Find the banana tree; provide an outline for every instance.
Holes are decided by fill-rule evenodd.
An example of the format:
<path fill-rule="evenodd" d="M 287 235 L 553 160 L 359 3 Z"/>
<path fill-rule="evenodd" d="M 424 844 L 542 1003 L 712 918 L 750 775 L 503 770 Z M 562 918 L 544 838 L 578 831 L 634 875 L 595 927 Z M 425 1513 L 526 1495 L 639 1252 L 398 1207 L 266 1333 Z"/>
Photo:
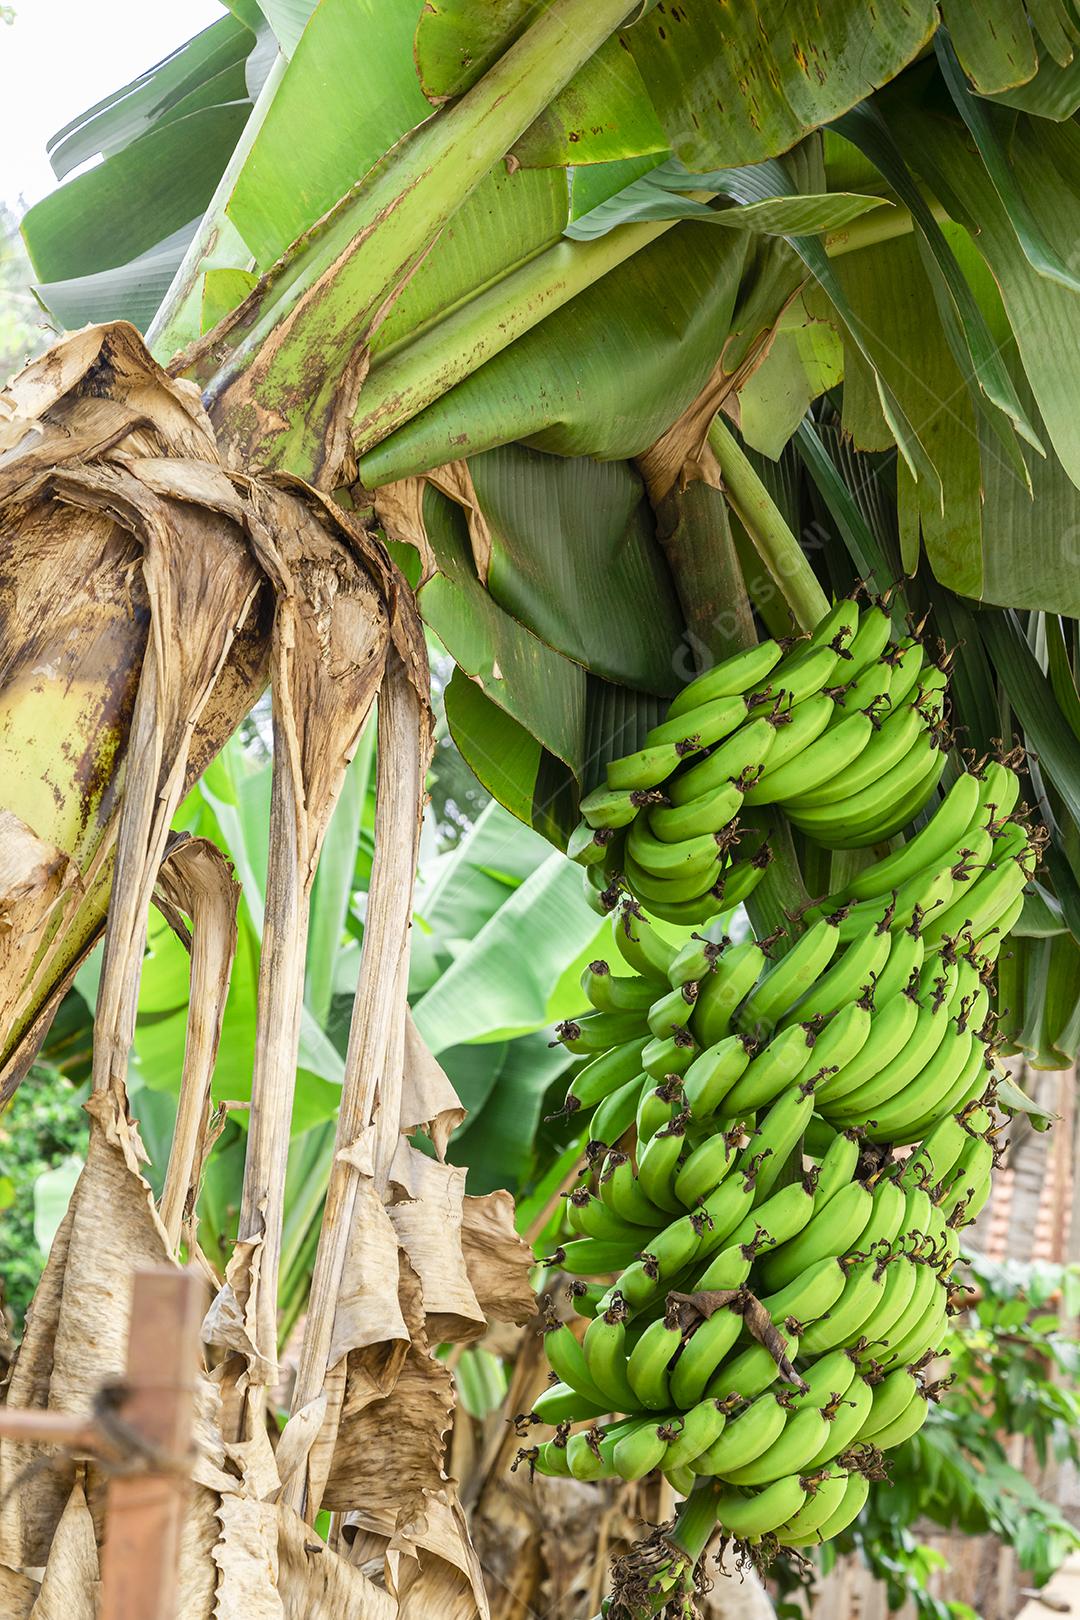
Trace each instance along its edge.
<path fill-rule="evenodd" d="M 1051 1064 L 1076 1053 L 1080 889 L 1075 523 L 1080 463 L 1067 354 L 1080 313 L 1074 269 L 1080 30 L 1071 4 L 834 4 L 729 8 L 604 0 L 401 3 L 237 1 L 220 23 L 60 133 L 52 146 L 58 174 L 100 154 L 23 221 L 42 300 L 75 333 L 13 383 L 0 416 L 6 616 L 0 727 L 6 789 L 3 1088 L 14 1091 L 68 985 L 104 929 L 86 1183 L 50 1260 L 46 1310 L 24 1346 L 8 1400 L 74 1404 L 93 1387 L 101 1362 L 64 1373 L 97 1213 L 127 1198 L 132 1238 L 109 1275 L 116 1297 L 132 1257 L 172 1255 L 196 1186 L 232 946 L 233 880 L 205 845 L 168 842 L 174 810 L 270 680 L 275 756 L 239 1240 L 206 1322 L 220 1408 L 213 1476 L 189 1550 L 185 1613 L 207 1613 L 212 1545 L 223 1589 L 253 1577 L 232 1554 L 246 1514 L 280 1561 L 281 1589 L 302 1590 L 296 1524 L 334 1507 L 333 1577 L 357 1608 L 487 1599 L 441 1456 L 448 1394 L 427 1352 L 430 1319 L 468 1339 L 491 1313 L 522 1314 L 522 1265 L 495 1204 L 467 1200 L 441 1153 L 458 1102 L 405 1012 L 405 952 L 429 724 L 422 619 L 455 660 L 445 710 L 457 747 L 498 802 L 561 847 L 608 759 L 634 748 L 682 681 L 719 653 L 819 620 L 829 601 L 862 579 L 956 647 L 955 720 L 965 747 L 1024 736 L 1030 793 L 1055 837 L 1008 970 L 1013 1040 Z M 291 1421 L 270 1461 L 261 1416 L 276 1363 L 284 1185 L 320 853 L 377 690 L 380 743 L 372 891 Z M 150 1203 L 124 1085 L 152 893 L 177 931 L 190 933 L 199 1020 L 189 1019 L 172 1195 L 160 1214 Z M 833 884 L 820 856 L 778 824 L 768 829 L 777 858 L 749 904 L 759 930 Z M 4 1558 L 41 1565 L 66 1497 L 56 1481 L 7 1510 Z M 370 1556 L 401 1538 L 417 1560 L 390 1596 L 345 1557 L 347 1526 Z M 224 1447 L 245 1447 L 241 1489 L 221 1484 Z M 461 1220 L 438 1232 L 431 1212 L 449 1192 Z M 405 1151 L 405 1136 L 426 1123 L 432 1154 Z"/>

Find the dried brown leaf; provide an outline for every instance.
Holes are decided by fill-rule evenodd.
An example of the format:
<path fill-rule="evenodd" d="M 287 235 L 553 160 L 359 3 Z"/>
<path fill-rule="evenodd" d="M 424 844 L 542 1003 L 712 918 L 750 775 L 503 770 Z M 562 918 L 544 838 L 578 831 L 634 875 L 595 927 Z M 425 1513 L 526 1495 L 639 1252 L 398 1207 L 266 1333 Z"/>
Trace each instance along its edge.
<path fill-rule="evenodd" d="M 16 1570 L 0 1563 L 0 1612 L 9 1620 L 28 1620 L 38 1591 L 38 1583 Z"/>
<path fill-rule="evenodd" d="M 6 971 L 0 989 L 5 1043 L 0 1092 L 11 1095 L 68 983 L 101 929 L 122 812 L 140 825 L 121 859 L 127 896 L 114 919 L 113 953 L 135 956 L 148 865 L 156 867 L 173 805 L 239 721 L 262 686 L 266 633 L 257 602 L 264 583 L 248 546 L 246 511 L 219 465 L 209 424 L 195 391 L 168 378 L 150 357 L 134 328 L 121 323 L 73 334 L 28 367 L 0 398 L 0 758 L 8 807 L 39 841 L 66 856 L 78 875 L 59 900 L 43 886 L 39 919 L 23 918 L 28 937 L 43 936 L 30 975 Z M 110 981 L 126 1010 L 107 1005 L 99 1033 L 99 1086 L 119 1046 L 135 984 L 119 989 L 121 974 Z"/>
<path fill-rule="evenodd" d="M 31 1620 L 95 1620 L 97 1609 L 96 1595 L 99 1582 L 99 1567 L 94 1525 L 82 1486 L 76 1483 L 72 1488 L 56 1529 L 36 1600 L 30 1612 Z"/>
<path fill-rule="evenodd" d="M 471 1283 L 463 1250 L 462 1207 L 467 1170 L 435 1160 L 402 1138 L 390 1172 L 391 1184 L 402 1195 L 387 1207 L 399 1241 L 420 1281 L 428 1336 L 432 1343 L 466 1342 L 482 1336 L 487 1323 Z"/>
<path fill-rule="evenodd" d="M 452 1132 L 467 1116 L 449 1079 L 419 1033 L 411 1014 L 406 1012 L 400 1127 L 402 1132 L 409 1133 L 418 1128 L 423 1129 L 432 1141 L 437 1157 L 442 1161 Z"/>
<path fill-rule="evenodd" d="M 276 1381 L 277 1292 L 285 1179 L 296 1072 L 310 896 L 322 843 L 347 770 L 383 674 L 388 638 L 387 614 L 380 593 L 357 558 L 342 526 L 327 521 L 327 508 L 284 488 L 252 486 L 249 495 L 260 520 L 259 557 L 274 581 L 277 595 L 271 662 L 275 746 L 271 798 L 270 842 L 250 1120 L 239 1228 L 240 1241 L 250 1245 L 260 1238 L 259 1275 L 247 1284 L 257 1356 L 246 1369 L 249 1385 Z M 262 1420 L 254 1407 L 248 1417 L 248 1432 Z"/>
<path fill-rule="evenodd" d="M 241 887 L 233 878 L 231 865 L 208 839 L 191 837 L 176 840 L 167 851 L 158 874 L 157 891 L 165 903 L 191 918 L 193 930 L 187 1033 L 176 1120 L 160 1206 L 161 1218 L 174 1253 L 180 1240 L 182 1224 L 186 1221 L 192 1237 L 199 1174 L 203 1165 L 200 1142 L 210 1127 L 210 1084 L 217 1053 L 237 938 L 237 912 Z"/>
<path fill-rule="evenodd" d="M 359 978 L 355 999 L 337 1129 L 337 1147 L 328 1188 L 292 1407 L 298 1413 L 325 1391 L 328 1398 L 317 1472 L 291 1485 L 288 1500 L 312 1518 L 319 1507 L 318 1480 L 333 1449 L 344 1384 L 342 1361 L 353 1347 L 348 1341 L 362 1330 L 354 1312 L 342 1313 L 339 1303 L 342 1281 L 361 1226 L 379 1219 L 375 1212 L 387 1185 L 400 1134 L 408 941 L 425 772 L 431 745 L 430 709 L 417 688 L 415 669 L 403 659 L 391 657 L 380 699 L 375 853 Z M 374 1183 L 358 1170 L 354 1150 L 374 1125 L 375 1133 L 373 1159 Z"/>
<path fill-rule="evenodd" d="M 536 1315 L 536 1298 L 529 1280 L 529 1270 L 533 1263 L 531 1251 L 517 1233 L 514 1224 L 514 1201 L 506 1190 L 497 1190 L 484 1196 L 466 1196 L 463 1206 L 462 1245 L 467 1271 L 483 1312 L 489 1320 L 523 1324 Z"/>

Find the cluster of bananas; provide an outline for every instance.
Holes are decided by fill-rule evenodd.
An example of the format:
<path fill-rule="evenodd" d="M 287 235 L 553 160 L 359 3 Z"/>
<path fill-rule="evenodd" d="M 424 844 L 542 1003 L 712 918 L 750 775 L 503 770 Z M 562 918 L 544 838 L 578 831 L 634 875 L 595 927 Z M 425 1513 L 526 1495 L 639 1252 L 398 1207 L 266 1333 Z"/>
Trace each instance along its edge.
<path fill-rule="evenodd" d="M 586 893 L 599 911 L 613 910 L 624 886 L 655 915 L 671 922 L 697 924 L 746 900 L 772 858 L 762 831 L 743 818 L 755 806 L 779 806 L 809 837 L 829 848 L 862 847 L 892 836 L 922 808 L 940 778 L 945 762 L 945 669 L 929 661 L 917 634 L 893 641 L 890 617 L 879 602 L 860 609 L 855 599 L 844 599 L 826 616 L 810 636 L 790 647 L 772 639 L 720 663 L 684 688 L 638 751 L 608 764 L 605 784 L 581 801 L 582 822 L 571 837 L 567 853 L 586 868 Z"/>
<path fill-rule="evenodd" d="M 858 1515 L 885 1452 L 919 1429 L 936 1388 L 925 1372 L 944 1331 L 960 1232 L 988 1198 L 998 1129 L 992 1109 L 998 1074 L 989 997 L 997 951 L 1018 913 L 1039 846 L 1017 807 L 1020 781 L 1004 761 L 961 774 L 921 833 L 818 905 L 787 955 L 771 960 L 775 939 L 732 941 L 694 935 L 677 951 L 628 903 L 613 918 L 613 940 L 628 974 L 594 961 L 582 977 L 594 1013 L 559 1028 L 569 1047 L 591 1059 L 573 1079 L 565 1108 L 592 1111 L 584 1177 L 567 1198 L 565 1240 L 550 1260 L 574 1278 L 575 1310 L 590 1319 L 582 1337 L 554 1319 L 545 1342 L 556 1381 L 523 1421 L 553 1424 L 555 1435 L 521 1454 L 542 1473 L 635 1479 L 659 1467 L 682 1495 L 712 1480 L 717 1520 L 727 1534 L 747 1542 L 798 1547 L 829 1539 Z"/>

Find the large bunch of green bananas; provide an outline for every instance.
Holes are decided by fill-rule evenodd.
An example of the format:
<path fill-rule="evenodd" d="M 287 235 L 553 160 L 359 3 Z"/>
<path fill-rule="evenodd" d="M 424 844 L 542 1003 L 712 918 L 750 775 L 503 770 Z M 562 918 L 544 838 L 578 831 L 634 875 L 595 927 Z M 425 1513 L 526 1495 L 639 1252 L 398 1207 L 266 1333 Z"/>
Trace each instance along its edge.
<path fill-rule="evenodd" d="M 771 858 L 761 832 L 742 820 L 745 809 L 776 804 L 810 837 L 829 848 L 864 847 L 893 835 L 923 807 L 945 767 L 945 670 L 928 661 L 917 635 L 893 640 L 889 615 L 877 602 L 860 611 L 857 601 L 845 598 L 808 637 L 787 648 L 773 639 L 718 664 L 683 689 L 638 751 L 608 764 L 605 784 L 582 800 L 582 819 L 567 852 L 587 870 L 587 894 L 599 910 L 612 910 L 623 887 L 664 920 L 696 924 L 745 900 Z"/>
<path fill-rule="evenodd" d="M 712 1480 L 717 1521 L 728 1535 L 753 1543 L 798 1547 L 829 1539 L 858 1515 L 885 1451 L 917 1431 L 927 1412 L 926 1364 L 941 1342 L 960 1230 L 986 1202 L 994 1160 L 996 1063 L 988 995 L 998 948 L 1017 915 L 1038 847 L 1017 807 L 1019 780 L 998 760 L 959 777 L 921 833 L 812 910 L 789 952 L 774 963 L 771 940 L 693 937 L 677 951 L 630 905 L 613 917 L 614 956 L 628 973 L 594 961 L 582 978 L 595 1013 L 560 1028 L 561 1038 L 590 1059 L 572 1081 L 566 1108 L 592 1111 L 585 1170 L 566 1202 L 566 1238 L 550 1261 L 570 1274 L 584 1334 L 553 1320 L 546 1342 L 555 1380 L 528 1419 L 553 1426 L 553 1436 L 521 1454 L 543 1473 L 635 1479 L 658 1467 L 684 1496 Z"/>

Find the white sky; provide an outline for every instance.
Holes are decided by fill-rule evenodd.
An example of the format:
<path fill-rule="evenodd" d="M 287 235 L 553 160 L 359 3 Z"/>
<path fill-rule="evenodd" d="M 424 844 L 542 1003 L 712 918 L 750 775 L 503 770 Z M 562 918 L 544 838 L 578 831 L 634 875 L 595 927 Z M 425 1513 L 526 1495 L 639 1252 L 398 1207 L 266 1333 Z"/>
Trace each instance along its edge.
<path fill-rule="evenodd" d="M 0 145 L 0 199 L 14 205 L 21 196 L 29 206 L 57 185 L 45 153 L 46 140 L 78 113 L 135 77 L 224 13 L 219 0 L 12 0 L 16 15 L 11 26 L 0 25 L 0 95 L 4 108 L 4 133 Z"/>

